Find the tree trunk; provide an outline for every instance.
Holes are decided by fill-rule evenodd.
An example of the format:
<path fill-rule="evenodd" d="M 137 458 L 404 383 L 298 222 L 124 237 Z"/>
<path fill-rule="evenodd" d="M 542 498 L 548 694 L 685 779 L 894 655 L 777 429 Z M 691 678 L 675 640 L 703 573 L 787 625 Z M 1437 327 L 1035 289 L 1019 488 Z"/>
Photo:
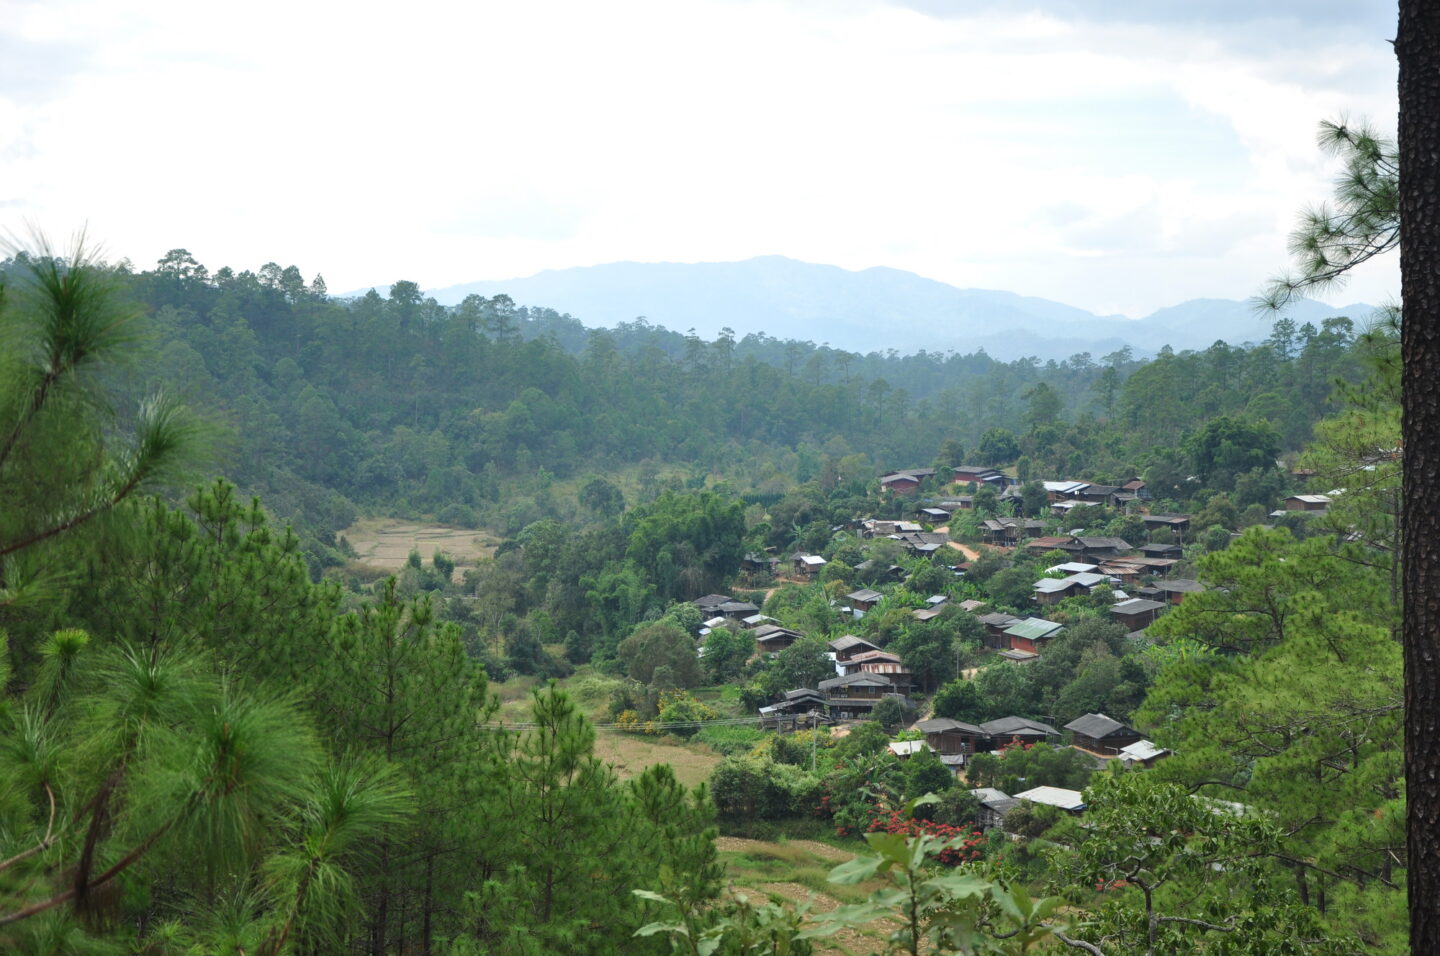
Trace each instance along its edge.
<path fill-rule="evenodd" d="M 1399 21 L 1395 47 L 1399 65 L 1399 125 L 1403 383 L 1404 500 L 1403 504 L 1404 656 L 1405 670 L 1408 887 L 1412 953 L 1440 954 L 1440 4 L 1430 0 L 1399 0 Z"/>

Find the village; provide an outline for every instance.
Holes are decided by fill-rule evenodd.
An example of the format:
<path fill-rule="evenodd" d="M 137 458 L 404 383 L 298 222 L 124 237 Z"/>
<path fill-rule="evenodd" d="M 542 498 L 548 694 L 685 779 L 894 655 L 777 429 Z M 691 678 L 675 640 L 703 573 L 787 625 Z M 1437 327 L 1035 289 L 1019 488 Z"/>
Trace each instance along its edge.
<path fill-rule="evenodd" d="M 1075 622 L 1101 620 L 1123 629 L 1124 641 L 1138 648 L 1147 644 L 1147 629 L 1175 606 L 1207 590 L 1204 584 L 1178 573 L 1191 567 L 1192 515 L 1155 511 L 1143 478 L 1112 484 L 1054 480 L 1024 482 L 995 468 L 956 466 L 948 476 L 930 467 L 891 472 L 879 479 L 880 495 L 893 518 L 864 517 L 834 528 L 834 542 L 860 545 L 865 561 L 836 568 L 837 559 L 804 551 L 746 554 L 742 570 L 748 580 L 797 587 L 829 581 L 826 602 L 840 630 L 863 630 L 863 622 L 902 593 L 909 597 L 908 618 L 979 637 L 966 666 L 951 669 L 958 685 L 990 668 L 1031 668 Z M 1085 712 L 1057 726 L 1053 714 L 971 712 L 972 720 L 943 715 L 935 680 L 917 672 L 893 644 L 847 632 L 824 643 L 833 674 L 806 686 L 785 688 L 755 708 L 761 727 L 784 734 L 825 729 L 836 738 L 867 722 L 880 722 L 891 735 L 885 749 L 899 763 L 932 754 L 978 802 L 975 822 L 981 829 L 1005 829 L 1007 813 L 1025 804 L 1043 805 L 1073 816 L 1085 811 L 1082 791 L 1040 781 L 1014 794 L 969 780 L 968 769 L 978 754 L 1002 758 L 1009 750 L 1041 745 L 1075 754 L 1086 768 L 1149 768 L 1172 754 L 1126 723 L 1102 712 Z M 760 605 L 725 594 L 710 594 L 690 602 L 701 612 L 699 655 L 711 635 L 723 629 L 753 637 L 756 662 L 773 661 L 808 635 L 762 612 Z M 1038 570 L 1025 593 L 965 597 L 988 590 L 974 575 L 982 562 Z M 1267 517 L 1293 523 L 1329 509 L 1328 495 L 1295 494 Z M 906 592 L 916 567 L 943 567 L 947 584 L 933 593 Z M 1113 534 L 1090 534 L 1083 526 L 1093 514 L 1112 529 L 1123 524 L 1141 544 Z M 869 556 L 871 551 L 903 555 L 908 566 Z M 971 547 L 955 529 L 963 522 L 976 542 Z M 843 588 L 861 577 L 870 583 L 847 591 Z"/>

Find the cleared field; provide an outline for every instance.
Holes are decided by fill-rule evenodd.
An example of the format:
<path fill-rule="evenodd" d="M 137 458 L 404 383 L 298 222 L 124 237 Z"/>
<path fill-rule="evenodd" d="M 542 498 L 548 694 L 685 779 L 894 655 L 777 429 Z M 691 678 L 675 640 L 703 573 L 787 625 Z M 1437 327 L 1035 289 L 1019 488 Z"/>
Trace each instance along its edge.
<path fill-rule="evenodd" d="M 606 728 L 598 728 L 594 753 L 603 761 L 612 765 L 620 778 L 627 779 L 637 776 L 651 765 L 665 763 L 671 766 L 679 783 L 692 787 L 707 780 L 714 767 L 723 758 L 708 748 L 679 742 L 673 738 L 648 736 L 617 732 Z"/>
<path fill-rule="evenodd" d="M 405 563 L 411 550 L 417 548 L 427 564 L 437 549 L 445 552 L 461 567 L 473 567 L 479 558 L 492 556 L 497 543 L 484 532 L 468 529 L 459 529 L 437 525 L 381 518 L 360 520 L 342 532 L 358 556 L 359 563 L 391 571 L 399 570 Z"/>

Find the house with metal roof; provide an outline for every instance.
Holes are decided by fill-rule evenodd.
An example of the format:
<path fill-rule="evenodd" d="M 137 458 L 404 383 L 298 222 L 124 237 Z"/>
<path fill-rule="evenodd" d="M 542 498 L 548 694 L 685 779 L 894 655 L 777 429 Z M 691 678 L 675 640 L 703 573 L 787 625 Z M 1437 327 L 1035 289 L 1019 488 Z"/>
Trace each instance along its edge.
<path fill-rule="evenodd" d="M 1003 631 L 1009 641 L 1009 649 L 1039 654 L 1045 642 L 1054 638 L 1063 630 L 1063 625 L 1043 619 L 1031 617 L 1010 625 Z"/>
<path fill-rule="evenodd" d="M 1014 799 L 1018 801 L 1027 801 L 1056 807 L 1071 813 L 1078 813 L 1087 808 L 1082 793 L 1064 788 L 1039 786 L 1015 795 Z"/>
<path fill-rule="evenodd" d="M 1130 727 L 1103 714 L 1091 712 L 1065 725 L 1065 730 L 1071 732 L 1073 746 L 1103 755 L 1118 755 L 1121 749 L 1140 740 L 1142 736 Z"/>

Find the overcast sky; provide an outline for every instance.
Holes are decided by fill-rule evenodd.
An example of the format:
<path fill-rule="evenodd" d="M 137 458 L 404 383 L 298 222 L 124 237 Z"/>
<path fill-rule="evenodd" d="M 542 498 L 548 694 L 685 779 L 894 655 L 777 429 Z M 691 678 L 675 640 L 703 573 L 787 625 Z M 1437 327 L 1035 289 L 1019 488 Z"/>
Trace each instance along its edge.
<path fill-rule="evenodd" d="M 428 288 L 612 261 L 722 261 L 772 253 L 855 269 L 884 264 L 963 286 L 1002 289 L 1134 316 L 1193 297 L 1245 298 L 1285 263 L 1285 237 L 1302 205 L 1325 197 L 1335 168 L 1313 145 L 1318 120 L 1347 113 L 1395 129 L 1394 4 L 1364 0 L 1039 0 L 1033 3 L 954 0 L 534 0 L 330 4 L 265 0 L 230 5 L 151 0 L 0 0 L 0 230 L 36 226 L 61 239 L 83 224 L 111 255 L 147 268 L 169 248 L 186 247 L 210 268 L 295 264 L 337 292 L 408 277 Z M 1381 301 L 1399 289 L 1394 262 L 1367 269 L 1331 301 Z"/>

